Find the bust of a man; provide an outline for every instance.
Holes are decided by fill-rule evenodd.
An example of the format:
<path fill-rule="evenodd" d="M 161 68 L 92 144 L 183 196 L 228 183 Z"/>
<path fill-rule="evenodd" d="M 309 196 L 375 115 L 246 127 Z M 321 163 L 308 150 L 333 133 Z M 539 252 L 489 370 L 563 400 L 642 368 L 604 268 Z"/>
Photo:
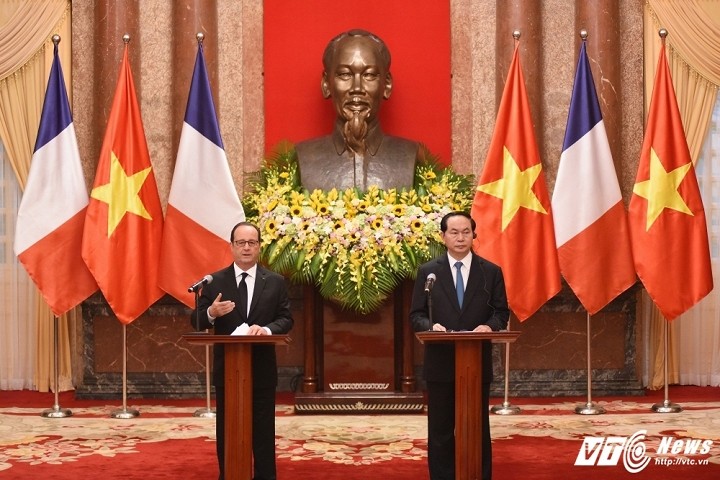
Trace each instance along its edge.
<path fill-rule="evenodd" d="M 419 143 L 405 139 L 387 135 L 382 131 L 378 116 L 381 103 L 390 97 L 392 89 L 392 77 L 390 73 L 390 53 L 383 41 L 372 33 L 362 30 L 351 30 L 337 36 L 328 43 L 323 56 L 324 69 L 321 82 L 321 90 L 324 98 L 331 98 L 335 107 L 336 115 L 334 130 L 330 135 L 300 142 L 296 145 L 302 186 L 311 191 L 317 189 L 325 190 L 356 187 L 363 191 L 374 185 L 382 189 L 412 188 L 419 147 Z"/>

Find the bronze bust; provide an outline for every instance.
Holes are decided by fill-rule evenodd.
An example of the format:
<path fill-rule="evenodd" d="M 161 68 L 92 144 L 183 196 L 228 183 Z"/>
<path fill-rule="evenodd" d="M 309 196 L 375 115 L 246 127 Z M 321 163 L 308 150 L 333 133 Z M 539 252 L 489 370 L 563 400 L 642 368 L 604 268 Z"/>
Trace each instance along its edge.
<path fill-rule="evenodd" d="M 352 30 L 340 34 L 330 41 L 324 52 L 321 90 L 324 98 L 332 98 L 337 115 L 334 130 L 330 135 L 300 142 L 296 145 L 302 186 L 311 191 L 315 189 L 328 190 L 334 188 L 343 189 L 356 187 L 363 191 L 374 185 L 382 189 L 400 188 L 411 188 L 420 145 L 413 141 L 384 134 L 380 126 L 378 115 L 381 102 L 390 96 L 392 89 L 392 77 L 390 73 L 390 54 L 384 42 L 374 34 L 363 30 Z"/>

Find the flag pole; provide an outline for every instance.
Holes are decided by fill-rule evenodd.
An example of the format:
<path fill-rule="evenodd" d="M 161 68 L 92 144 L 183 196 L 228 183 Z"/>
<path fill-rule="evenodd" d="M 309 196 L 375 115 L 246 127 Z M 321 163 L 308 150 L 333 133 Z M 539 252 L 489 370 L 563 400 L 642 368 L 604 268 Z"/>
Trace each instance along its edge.
<path fill-rule="evenodd" d="M 501 405 L 496 405 L 491 408 L 492 413 L 500 415 L 512 415 L 517 414 L 522 410 L 517 406 L 512 406 L 508 399 L 509 385 L 509 374 L 510 352 L 510 344 L 508 341 L 505 345 L 505 359 L 504 400 Z M 508 320 L 508 326 L 507 330 L 510 330 L 510 320 Z"/>
<path fill-rule="evenodd" d="M 61 408 L 59 404 L 59 329 L 58 324 L 59 320 L 58 316 L 54 316 L 54 330 L 53 334 L 54 338 L 54 403 L 53 408 L 43 410 L 40 416 L 47 418 L 63 418 L 72 416 L 72 410 Z"/>
<path fill-rule="evenodd" d="M 202 408 L 195 411 L 194 414 L 195 417 L 210 418 L 216 418 L 216 412 L 211 407 L 211 398 L 210 375 L 210 346 L 205 344 L 205 372 L 206 394 L 206 408 Z M 205 331 L 209 334 L 208 330 Z"/>
<path fill-rule="evenodd" d="M 586 329 L 587 343 L 587 401 L 585 405 L 580 405 L 575 408 L 575 413 L 583 415 L 596 415 L 605 413 L 605 409 L 600 406 L 593 404 L 591 396 L 592 380 L 591 357 L 591 334 L 590 330 L 591 326 L 590 321 L 590 315 L 587 311 L 587 325 Z"/>
<path fill-rule="evenodd" d="M 111 411 L 111 418 L 127 419 L 131 419 L 139 416 L 139 411 L 136 409 L 127 409 L 127 356 L 126 333 L 127 327 L 123 322 L 123 363 L 122 386 L 123 404 L 122 409 Z"/>
<path fill-rule="evenodd" d="M 669 400 L 668 362 L 669 346 L 669 322 L 664 319 L 664 389 L 664 401 L 661 403 L 657 403 L 652 406 L 652 411 L 656 413 L 678 413 L 682 411 L 682 407 L 679 405 L 674 403 Z"/>

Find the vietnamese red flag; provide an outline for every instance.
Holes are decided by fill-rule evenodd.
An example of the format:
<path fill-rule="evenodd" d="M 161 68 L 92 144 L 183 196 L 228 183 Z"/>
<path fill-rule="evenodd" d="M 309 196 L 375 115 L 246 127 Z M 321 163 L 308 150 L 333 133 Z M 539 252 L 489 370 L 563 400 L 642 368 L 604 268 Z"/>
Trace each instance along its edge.
<path fill-rule="evenodd" d="M 188 306 L 194 307 L 194 295 L 188 292 L 188 287 L 206 275 L 230 264 L 233 260 L 229 246 L 231 227 L 245 219 L 244 211 L 235 188 L 223 146 L 204 58 L 202 44 L 199 44 L 181 136 L 165 219 L 160 260 L 159 287 Z"/>
<path fill-rule="evenodd" d="M 15 253 L 48 304 L 54 315 L 59 316 L 78 305 L 97 290 L 97 283 L 81 258 L 83 229 L 88 201 L 88 196 L 66 89 L 56 43 L 34 152 L 26 185 L 18 212 L 14 246 Z"/>
<path fill-rule="evenodd" d="M 626 212 L 621 193 L 586 51 L 586 43 L 582 43 L 569 111 L 565 137 L 552 199 L 555 232 L 561 273 L 588 313 L 594 314 L 635 283 L 636 277 L 632 256 Z"/>
<path fill-rule="evenodd" d="M 713 289 L 713 284 L 706 221 L 703 204 L 684 132 L 666 57 L 664 41 L 658 63 L 635 185 L 629 208 L 630 227 L 636 271 L 649 295 L 667 320 L 672 320 L 693 306 Z"/>
<path fill-rule="evenodd" d="M 480 177 L 472 208 L 471 214 L 477 225 L 474 246 L 477 253 L 501 267 L 505 280 L 509 306 L 519 320 L 524 321 L 561 290 L 561 285 L 550 202 L 534 133 L 525 86 L 519 59 L 518 47 L 516 46 L 499 108 L 492 140 Z"/>
<path fill-rule="evenodd" d="M 159 257 L 163 223 L 163 217 L 155 178 L 151 164 L 128 56 L 128 47 L 126 43 L 117 85 L 102 146 L 84 228 L 82 255 L 112 310 L 123 324 L 130 324 L 164 294 L 157 285 Z"/>

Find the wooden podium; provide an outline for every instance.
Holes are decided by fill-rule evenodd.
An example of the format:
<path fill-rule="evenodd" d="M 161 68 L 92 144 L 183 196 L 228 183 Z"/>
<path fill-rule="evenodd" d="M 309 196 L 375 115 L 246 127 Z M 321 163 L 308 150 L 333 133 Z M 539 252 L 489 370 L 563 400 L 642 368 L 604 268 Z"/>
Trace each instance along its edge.
<path fill-rule="evenodd" d="M 453 343 L 455 347 L 455 460 L 457 480 L 474 480 L 482 478 L 482 425 L 483 419 L 482 410 L 476 407 L 482 404 L 482 354 L 484 341 L 490 341 L 494 343 L 510 343 L 516 340 L 520 332 L 508 331 L 481 333 L 475 332 L 442 332 L 428 331 L 416 333 L 416 338 L 422 343 Z"/>
<path fill-rule="evenodd" d="M 224 344 L 225 366 L 225 455 L 224 476 L 226 480 L 245 480 L 252 477 L 252 345 L 287 344 L 291 341 L 288 335 L 236 335 L 215 335 L 204 333 L 192 333 L 181 336 L 192 345 Z"/>

